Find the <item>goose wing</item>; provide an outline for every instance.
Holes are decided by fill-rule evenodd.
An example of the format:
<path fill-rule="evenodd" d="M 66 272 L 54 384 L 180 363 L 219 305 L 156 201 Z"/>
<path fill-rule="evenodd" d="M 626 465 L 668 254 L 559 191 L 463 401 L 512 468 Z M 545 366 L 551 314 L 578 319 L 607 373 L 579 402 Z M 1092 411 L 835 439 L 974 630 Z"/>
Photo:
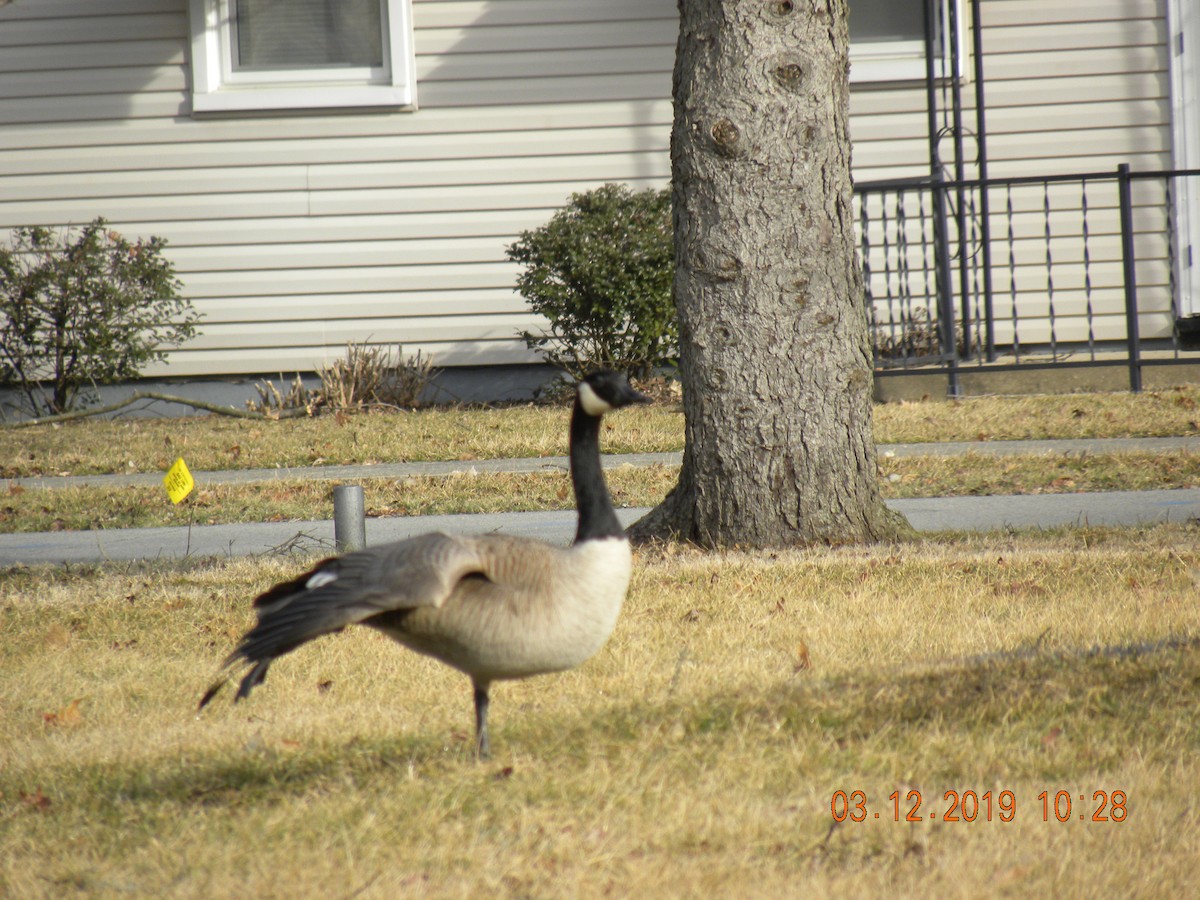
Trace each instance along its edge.
<path fill-rule="evenodd" d="M 489 555 L 482 540 L 435 533 L 372 548 L 323 561 L 296 579 L 271 587 L 253 601 L 259 619 L 224 662 L 218 679 L 200 701 L 201 708 L 211 700 L 239 667 L 249 667 L 235 699 L 241 699 L 263 680 L 270 662 L 307 642 L 383 612 L 440 606 L 463 578 L 473 575 L 491 578 Z"/>

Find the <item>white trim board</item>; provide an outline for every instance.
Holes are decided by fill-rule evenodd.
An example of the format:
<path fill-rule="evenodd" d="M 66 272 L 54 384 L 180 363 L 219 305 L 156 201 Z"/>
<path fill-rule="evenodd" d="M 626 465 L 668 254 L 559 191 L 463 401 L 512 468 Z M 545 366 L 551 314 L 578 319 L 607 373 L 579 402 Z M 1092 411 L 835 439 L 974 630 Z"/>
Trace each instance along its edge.
<path fill-rule="evenodd" d="M 1172 129 L 1174 167 L 1182 169 L 1200 169 L 1200 9 L 1194 0 L 1169 0 L 1168 10 Z M 1177 179 L 1176 208 L 1176 230 L 1177 236 L 1176 275 L 1179 292 L 1180 314 L 1185 317 L 1200 315 L 1200 178 Z"/>

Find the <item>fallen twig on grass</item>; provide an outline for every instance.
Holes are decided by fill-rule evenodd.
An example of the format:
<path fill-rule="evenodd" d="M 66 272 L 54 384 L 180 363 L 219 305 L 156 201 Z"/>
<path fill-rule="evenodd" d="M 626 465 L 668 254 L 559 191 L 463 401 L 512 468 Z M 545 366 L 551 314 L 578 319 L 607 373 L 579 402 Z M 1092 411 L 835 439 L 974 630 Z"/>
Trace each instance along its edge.
<path fill-rule="evenodd" d="M 216 414 L 246 419 L 271 420 L 306 415 L 306 411 L 302 408 L 294 410 L 281 410 L 270 415 L 239 409 L 234 407 L 208 403 L 204 401 L 151 391 L 135 391 L 124 399 L 107 405 L 50 416 L 38 417 L 20 421 L 0 423 L 0 427 L 15 429 L 88 417 L 116 411 L 141 400 L 152 400 L 182 404 Z"/>

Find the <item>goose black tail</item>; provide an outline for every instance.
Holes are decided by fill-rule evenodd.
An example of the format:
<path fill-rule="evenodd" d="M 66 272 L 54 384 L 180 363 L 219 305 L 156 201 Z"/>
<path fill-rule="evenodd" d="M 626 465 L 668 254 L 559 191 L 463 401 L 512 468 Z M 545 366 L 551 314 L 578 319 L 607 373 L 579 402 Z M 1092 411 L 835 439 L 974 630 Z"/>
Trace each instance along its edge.
<path fill-rule="evenodd" d="M 221 690 L 238 668 L 247 667 L 233 702 L 246 698 L 256 686 L 262 683 L 269 667 L 275 659 L 320 636 L 340 631 L 355 618 L 346 603 L 340 602 L 344 593 L 334 577 L 322 578 L 314 581 L 314 576 L 328 563 L 322 563 L 317 569 L 291 581 L 275 586 L 255 599 L 259 621 L 242 638 L 237 646 L 224 662 L 217 680 L 209 687 L 200 700 L 199 709 L 203 709 Z"/>

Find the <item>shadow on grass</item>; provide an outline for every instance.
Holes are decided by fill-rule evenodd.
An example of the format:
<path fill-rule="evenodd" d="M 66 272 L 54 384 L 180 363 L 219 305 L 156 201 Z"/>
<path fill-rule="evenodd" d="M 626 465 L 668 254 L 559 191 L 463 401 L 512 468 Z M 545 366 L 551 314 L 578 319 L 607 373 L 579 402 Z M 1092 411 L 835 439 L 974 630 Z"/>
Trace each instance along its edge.
<path fill-rule="evenodd" d="M 240 747 L 168 762 L 167 767 L 151 767 L 120 774 L 109 771 L 109 778 L 119 782 L 116 792 L 121 800 L 168 802 L 193 807 L 249 807 L 336 786 L 340 790 L 366 789 L 368 783 L 382 778 L 403 782 L 411 765 L 419 764 L 426 773 L 433 767 L 450 767 L 470 759 L 467 750 L 449 749 L 433 738 L 401 739 L 353 736 L 341 741 L 317 742 L 302 746 L 282 742 L 268 743 L 254 737 Z"/>
<path fill-rule="evenodd" d="M 498 757 L 569 760 L 573 766 L 600 756 L 652 759 L 677 754 L 700 768 L 749 744 L 765 759 L 802 757 L 804 771 L 840 770 L 895 776 L 895 766 L 907 766 L 931 779 L 973 776 L 999 765 L 1012 776 L 1057 777 L 1116 767 L 1133 751 L 1151 758 L 1157 753 L 1200 752 L 1200 726 L 1194 712 L 1200 689 L 1200 638 L 1179 638 L 1138 646 L 1100 648 L 1076 653 L 1022 652 L 931 666 L 919 672 L 871 672 L 825 680 L 806 673 L 759 689 L 745 688 L 694 696 L 655 702 L 653 698 L 607 707 L 569 723 L 551 714 L 515 718 L 499 735 Z M 424 778 L 446 776 L 492 779 L 510 770 L 501 762 L 477 766 L 465 745 L 448 748 L 438 736 L 394 739 L 385 735 L 318 741 L 300 747 L 268 746 L 253 738 L 240 748 L 119 772 L 109 769 L 103 776 L 121 800 L 168 802 L 186 807 L 233 808 L 267 804 L 310 791 L 400 789 L 416 767 Z"/>
<path fill-rule="evenodd" d="M 732 732 L 761 744 L 796 744 L 813 768 L 828 764 L 861 772 L 884 771 L 904 761 L 922 760 L 921 770 L 929 775 L 963 775 L 964 765 L 982 770 L 1000 763 L 1008 773 L 1050 777 L 1119 765 L 1132 752 L 1153 756 L 1157 747 L 1173 755 L 1183 748 L 1200 752 L 1200 725 L 1194 713 L 1200 690 L 1200 637 L 1178 637 L 1144 644 L 1100 647 L 1074 652 L 1047 652 L 1034 649 L 930 665 L 917 672 L 869 672 L 826 680 L 806 673 L 760 690 L 742 689 L 675 701 L 653 710 L 648 704 L 616 708 L 570 730 L 561 743 L 583 754 L 602 737 L 614 743 L 651 741 L 646 735 L 674 720 L 680 747 L 699 753 L 721 753 Z"/>

